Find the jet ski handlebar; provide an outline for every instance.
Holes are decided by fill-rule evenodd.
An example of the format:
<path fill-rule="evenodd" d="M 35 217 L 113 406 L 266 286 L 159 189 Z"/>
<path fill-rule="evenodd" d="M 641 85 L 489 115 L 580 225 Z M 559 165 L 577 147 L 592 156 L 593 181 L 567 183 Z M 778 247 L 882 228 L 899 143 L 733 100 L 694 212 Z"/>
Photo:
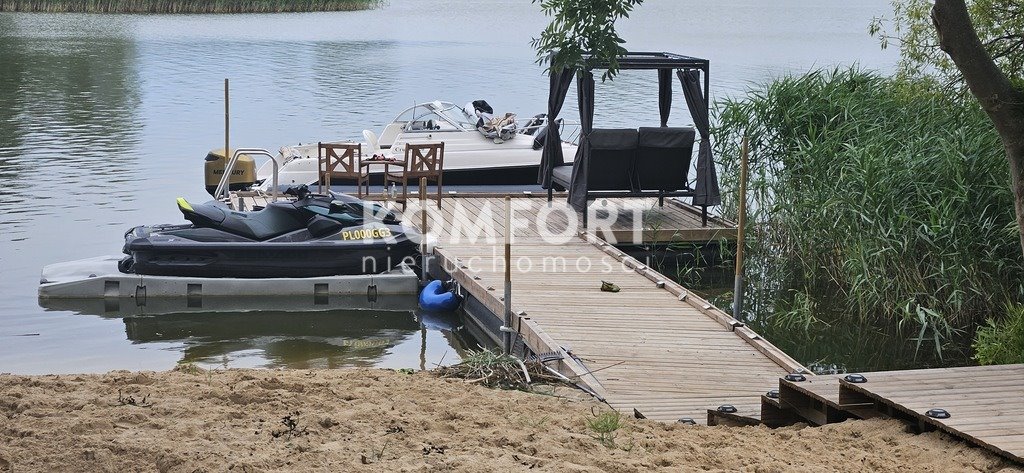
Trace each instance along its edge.
<path fill-rule="evenodd" d="M 271 192 L 271 202 L 277 201 L 278 185 L 278 177 L 280 165 L 276 157 L 266 150 L 258 148 L 238 148 L 232 153 L 231 157 L 225 167 L 224 172 L 218 185 L 213 195 L 215 199 L 225 198 L 229 197 L 229 185 L 233 170 L 239 158 L 242 154 L 253 155 L 263 155 L 269 157 L 273 165 L 273 172 Z"/>

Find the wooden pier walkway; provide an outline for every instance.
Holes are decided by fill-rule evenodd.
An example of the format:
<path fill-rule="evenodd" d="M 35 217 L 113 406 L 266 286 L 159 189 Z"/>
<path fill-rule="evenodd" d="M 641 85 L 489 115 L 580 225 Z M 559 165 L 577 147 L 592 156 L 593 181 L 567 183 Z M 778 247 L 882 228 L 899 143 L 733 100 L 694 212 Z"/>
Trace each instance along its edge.
<path fill-rule="evenodd" d="M 921 431 L 940 430 L 1024 464 L 1024 365 L 972 367 L 816 376 L 807 373 L 803 366 L 727 314 L 611 244 L 702 242 L 731 238 L 736 232 L 732 223 L 713 218 L 703 227 L 697 209 L 670 199 L 660 208 L 654 199 L 600 199 L 592 204 L 591 233 L 573 232 L 576 214 L 567 208 L 563 196 L 550 205 L 543 196 L 525 194 L 510 200 L 513 214 L 511 256 L 513 329 L 520 344 L 621 412 L 661 421 L 691 420 L 696 423 L 781 426 L 801 422 L 818 425 L 853 419 L 884 417 L 903 419 Z M 436 241 L 430 270 L 437 276 L 455 278 L 467 299 L 467 314 L 493 331 L 504 312 L 504 237 L 506 232 L 504 195 L 447 195 L 440 207 L 428 200 L 426 230 Z M 417 201 L 412 201 L 405 219 L 424 229 Z M 613 282 L 622 289 L 616 293 L 599 291 L 603 280 Z M 245 196 L 247 206 L 266 204 L 261 197 Z"/>
<path fill-rule="evenodd" d="M 518 342 L 551 360 L 548 365 L 588 388 L 618 411 L 664 421 L 690 419 L 702 425 L 708 421 L 707 409 L 723 405 L 735 406 L 738 416 L 760 416 L 759 396 L 776 385 L 779 377 L 805 368 L 735 319 L 638 260 L 615 248 L 614 244 L 704 243 L 735 238 L 735 224 L 713 217 L 702 227 L 699 209 L 669 198 L 661 208 L 655 198 L 611 198 L 592 201 L 589 225 L 594 234 L 577 232 L 578 215 L 568 207 L 562 194 L 549 204 L 543 194 L 512 194 L 512 309 Z M 434 200 L 411 200 L 403 219 L 424 231 L 420 209 L 426 209 L 426 232 L 436 241 L 431 264 L 435 276 L 452 277 L 475 305 L 483 306 L 485 314 L 472 314 L 483 327 L 495 327 L 504 312 L 503 290 L 504 280 L 505 194 L 446 194 L 439 209 Z M 239 192 L 244 208 L 267 204 L 265 198 Z M 622 289 L 619 293 L 601 292 L 602 281 L 610 281 Z M 387 203 L 391 208 L 400 209 L 396 202 Z"/>
<path fill-rule="evenodd" d="M 533 217 L 516 226 L 511 248 L 514 328 L 533 353 L 546 353 L 560 360 L 550 363 L 566 375 L 578 380 L 619 411 L 665 421 L 692 419 L 698 423 L 706 422 L 708 408 L 728 404 L 753 415 L 760 411 L 759 396 L 776 384 L 778 377 L 804 367 L 722 311 L 594 235 L 566 234 L 562 241 L 553 242 L 542 237 Z M 437 266 L 457 281 L 466 293 L 485 307 L 490 314 L 503 314 L 505 203 L 500 197 L 461 197 L 444 199 L 441 211 L 428 217 L 427 230 L 439 240 L 434 252 Z M 728 222 L 712 218 L 708 227 L 701 227 L 697 209 L 671 200 L 659 208 L 654 199 L 608 199 L 591 205 L 600 212 L 640 206 L 642 212 L 622 212 L 609 230 L 598 234 L 622 242 L 704 241 L 723 237 L 735 231 Z M 466 227 L 466 218 L 489 220 L 496 229 L 497 239 L 471 242 L 452 231 Z M 532 217 L 548 211 L 546 199 L 538 197 L 512 198 L 512 211 L 517 217 Z M 546 229 L 556 233 L 564 232 L 571 218 L 566 212 L 555 212 L 543 222 Z M 600 292 L 602 280 L 612 282 L 621 288 L 620 293 Z M 632 225 L 635 217 L 643 220 L 641 238 L 637 241 Z M 564 207 L 564 198 L 553 204 Z"/>
<path fill-rule="evenodd" d="M 785 425 L 800 421 L 820 425 L 852 419 L 886 417 L 904 420 L 919 431 L 939 430 L 992 451 L 1019 463 L 1024 463 L 1024 364 L 1013 365 L 981 366 L 895 371 L 809 377 L 803 381 L 779 379 L 778 399 L 764 403 L 760 416 L 744 420 L 735 416 L 722 417 L 715 411 L 708 412 L 713 423 L 752 423 L 760 419 L 769 425 Z"/>

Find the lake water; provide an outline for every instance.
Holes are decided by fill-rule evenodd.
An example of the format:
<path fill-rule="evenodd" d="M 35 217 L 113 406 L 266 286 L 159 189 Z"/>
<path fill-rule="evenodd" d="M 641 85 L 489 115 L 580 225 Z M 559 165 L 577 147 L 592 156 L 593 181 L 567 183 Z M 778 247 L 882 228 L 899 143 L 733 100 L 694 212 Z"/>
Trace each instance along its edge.
<path fill-rule="evenodd" d="M 203 201 L 202 159 L 209 149 L 223 146 L 223 78 L 232 79 L 232 145 L 276 149 L 283 144 L 360 136 L 362 128 L 379 129 L 400 110 L 417 101 L 443 99 L 458 103 L 486 98 L 496 110 L 531 115 L 545 111 L 547 81 L 528 43 L 547 24 L 537 6 L 526 0 L 392 0 L 382 9 L 357 12 L 249 15 L 144 15 L 0 14 L 0 372 L 31 373 L 95 372 L 116 369 L 167 369 L 182 361 L 204 365 L 289 367 L 366 365 L 415 368 L 456 361 L 465 341 L 453 321 L 436 323 L 410 312 L 233 312 L 117 318 L 95 316 L 88 309 L 43 310 L 35 298 L 40 269 L 44 264 L 120 252 L 124 231 L 132 225 L 181 221 L 174 198 Z M 891 70 L 897 59 L 895 51 L 882 51 L 866 31 L 871 18 L 889 13 L 889 0 L 867 0 L 859 2 L 726 0 L 717 2 L 650 0 L 619 26 L 629 49 L 676 52 L 711 59 L 712 98 L 741 93 L 748 84 L 788 73 L 855 63 L 866 69 Z M 653 75 L 631 72 L 597 87 L 596 127 L 657 122 L 657 101 Z M 677 98 L 672 123 L 689 123 L 682 100 Z M 566 101 L 564 116 L 575 114 L 573 100 Z"/>

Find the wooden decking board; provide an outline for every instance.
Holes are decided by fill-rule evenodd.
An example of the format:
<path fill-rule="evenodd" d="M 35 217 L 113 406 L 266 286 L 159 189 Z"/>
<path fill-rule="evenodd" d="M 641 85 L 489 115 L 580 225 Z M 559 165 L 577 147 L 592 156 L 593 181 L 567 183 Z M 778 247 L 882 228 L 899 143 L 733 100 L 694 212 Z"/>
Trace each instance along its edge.
<path fill-rule="evenodd" d="M 728 314 L 709 312 L 711 305 L 695 296 L 679 301 L 686 289 L 594 236 L 571 236 L 566 242 L 553 244 L 540 239 L 534 224 L 516 228 L 512 246 L 513 264 L 528 265 L 539 270 L 525 273 L 512 266 L 513 313 L 525 312 L 529 324 L 528 345 L 536 351 L 551 348 L 576 355 L 574 373 L 592 388 L 599 388 L 608 404 L 629 415 L 635 407 L 648 418 L 671 421 L 686 417 L 705 423 L 708 409 L 730 403 L 757 417 L 760 411 L 758 397 L 790 370 L 762 352 L 778 349 L 748 331 L 734 332 Z M 445 241 L 453 222 L 428 222 L 428 226 L 441 232 L 433 255 L 462 286 L 494 314 L 503 314 L 504 248 L 504 200 L 498 196 L 482 198 L 463 196 L 443 199 L 443 209 L 453 209 L 455 200 L 468 210 L 489 208 L 498 233 L 493 240 L 470 243 Z M 667 198 L 665 207 L 657 207 L 655 198 L 632 203 L 646 208 L 641 217 L 659 217 L 656 233 L 645 221 L 646 238 L 663 238 L 668 234 L 698 242 L 712 238 L 733 237 L 733 224 L 711 217 L 708 227 L 700 227 L 700 212 Z M 630 232 L 631 215 L 621 214 L 611 229 L 616 238 Z M 514 203 L 538 211 L 547 203 L 545 198 L 520 199 Z M 548 228 L 564 229 L 568 219 L 555 211 Z M 622 289 L 617 293 L 600 292 L 601 280 L 610 280 Z M 438 215 L 446 219 L 478 217 L 444 210 Z M 593 262 L 590 272 L 573 264 L 581 257 Z M 607 199 L 609 204 L 626 205 L 629 199 Z"/>
<path fill-rule="evenodd" d="M 868 382 L 856 384 L 840 380 L 840 398 L 855 398 L 859 395 L 891 407 L 925 425 L 929 425 L 984 447 L 1018 462 L 1024 462 L 1024 398 L 1021 394 L 1021 382 L 1024 378 L 1024 365 L 1004 365 L 1000 366 L 954 368 L 892 372 L 865 373 Z M 952 415 L 949 419 L 930 418 L 924 413 L 930 408 L 943 408 Z"/>
<path fill-rule="evenodd" d="M 821 376 L 808 377 L 805 381 L 800 382 L 788 381 L 784 379 L 780 379 L 780 388 L 784 386 L 797 392 L 805 396 L 810 396 L 835 407 L 839 407 L 839 380 L 842 375 L 825 375 Z M 786 399 L 782 398 L 781 400 L 784 404 Z"/>
<path fill-rule="evenodd" d="M 675 405 L 686 404 L 686 402 L 658 397 L 652 399 L 650 391 L 638 390 L 631 392 L 623 388 L 616 390 L 617 395 L 615 400 L 616 402 L 639 401 L 643 401 L 653 405 L 665 405 L 670 406 Z M 687 399 L 718 399 L 722 394 L 723 390 L 715 387 L 705 387 L 707 388 L 695 389 L 691 388 L 688 392 L 692 393 L 692 398 Z"/>
<path fill-rule="evenodd" d="M 708 409 L 706 418 L 709 425 L 737 426 L 747 426 L 756 425 L 761 423 L 760 406 L 752 407 L 741 409 L 737 406 L 733 406 L 738 408 L 736 413 L 726 413 L 720 412 L 715 409 Z"/>

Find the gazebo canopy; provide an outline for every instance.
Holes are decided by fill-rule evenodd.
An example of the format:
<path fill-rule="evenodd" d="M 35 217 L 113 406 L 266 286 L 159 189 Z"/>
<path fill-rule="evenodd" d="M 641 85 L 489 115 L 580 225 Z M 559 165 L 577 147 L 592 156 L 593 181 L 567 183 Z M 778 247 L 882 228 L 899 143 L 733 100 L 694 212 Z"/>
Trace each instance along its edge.
<path fill-rule="evenodd" d="M 619 70 L 658 70 L 659 109 L 662 127 L 666 127 L 671 108 L 672 95 L 671 76 L 674 69 L 681 82 L 687 105 L 700 137 L 697 165 L 697 175 L 692 204 L 706 208 L 720 203 L 718 182 L 711 153 L 709 138 L 709 60 L 665 52 L 628 52 L 617 58 Z M 538 179 L 539 183 L 546 188 L 551 188 L 553 168 L 564 164 L 556 120 L 576 71 L 571 69 L 552 69 L 550 73 L 550 85 L 548 109 L 548 127 Z M 593 127 L 594 99 L 594 82 L 592 70 L 609 68 L 608 62 L 593 62 L 593 56 L 584 55 L 584 63 L 588 66 L 578 74 L 578 97 L 582 132 L 573 168 L 573 182 L 585 185 L 589 164 L 589 151 L 588 136 Z M 579 211 L 586 207 L 586 190 L 570 188 L 569 202 Z M 703 75 L 703 88 L 699 77 Z"/>
<path fill-rule="evenodd" d="M 690 69 L 697 69 L 707 73 L 709 69 L 709 60 L 665 52 L 628 52 L 617 58 L 619 69 L 624 70 Z M 593 56 L 584 54 L 584 63 L 591 64 L 590 69 L 607 69 L 610 65 L 606 62 L 591 63 Z"/>

